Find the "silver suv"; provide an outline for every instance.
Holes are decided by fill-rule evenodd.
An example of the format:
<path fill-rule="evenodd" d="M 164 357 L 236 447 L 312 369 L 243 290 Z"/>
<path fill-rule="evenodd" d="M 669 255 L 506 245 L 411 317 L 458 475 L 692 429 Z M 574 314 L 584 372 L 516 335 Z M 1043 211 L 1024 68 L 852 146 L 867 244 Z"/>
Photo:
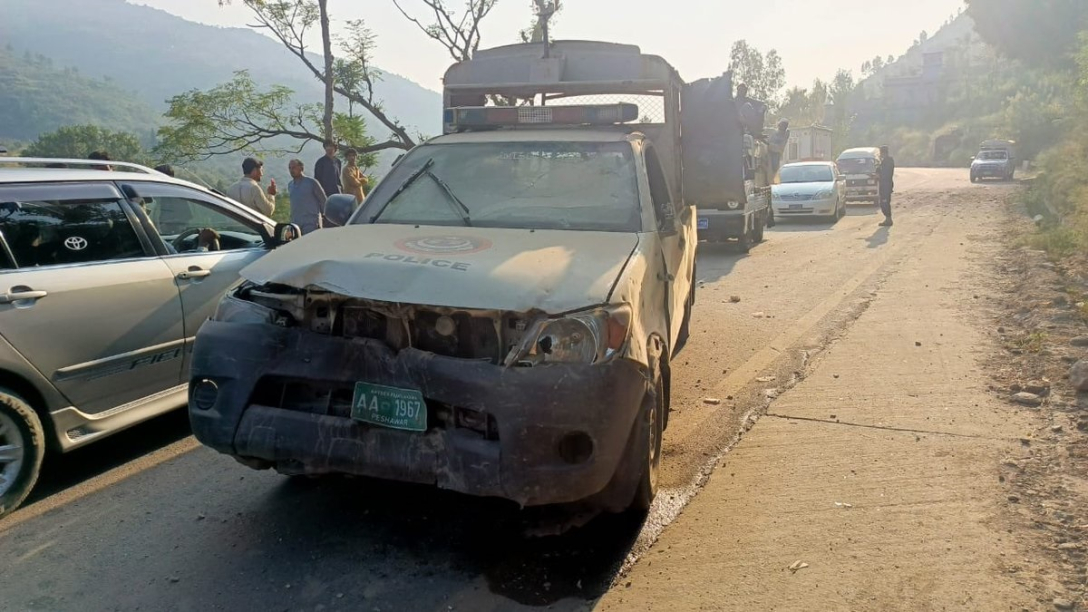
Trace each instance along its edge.
<path fill-rule="evenodd" d="M 162 413 L 186 405 L 190 347 L 199 327 L 213 312 L 222 295 L 240 281 L 238 271 L 290 235 L 293 230 L 208 189 L 132 164 L 110 162 L 113 172 L 87 161 L 0 158 L 0 517 L 19 506 L 34 485 L 46 451 L 68 452 Z"/>

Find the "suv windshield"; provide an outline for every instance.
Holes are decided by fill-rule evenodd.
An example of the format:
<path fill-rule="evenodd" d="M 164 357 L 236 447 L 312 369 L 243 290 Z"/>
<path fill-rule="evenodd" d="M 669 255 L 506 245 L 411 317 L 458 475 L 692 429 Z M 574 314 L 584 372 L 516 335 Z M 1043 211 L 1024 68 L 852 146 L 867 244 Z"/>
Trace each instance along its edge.
<path fill-rule="evenodd" d="M 556 229 L 634 232 L 642 229 L 634 154 L 629 143 L 623 142 L 597 143 L 571 142 L 495 142 L 491 143 L 442 144 L 421 146 L 405 157 L 367 200 L 366 208 L 352 220 L 354 224 L 375 223 L 471 226 L 535 229 Z"/>
<path fill-rule="evenodd" d="M 984 160 L 1004 160 L 1008 158 L 1007 152 L 1003 151 L 982 151 L 978 157 L 979 159 Z"/>
<path fill-rule="evenodd" d="M 831 182 L 835 179 L 829 166 L 820 165 L 818 166 L 785 166 L 781 168 L 780 173 L 781 183 L 799 183 L 822 182 Z"/>
<path fill-rule="evenodd" d="M 864 158 L 840 158 L 837 162 L 841 172 L 845 174 L 866 174 L 875 172 L 875 160 L 869 156 Z"/>

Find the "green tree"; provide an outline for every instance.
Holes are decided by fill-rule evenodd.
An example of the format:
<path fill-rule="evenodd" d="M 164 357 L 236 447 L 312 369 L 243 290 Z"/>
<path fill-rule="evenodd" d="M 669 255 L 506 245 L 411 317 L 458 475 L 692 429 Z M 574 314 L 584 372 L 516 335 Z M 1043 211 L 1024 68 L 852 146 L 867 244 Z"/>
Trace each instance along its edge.
<path fill-rule="evenodd" d="M 262 90 L 245 71 L 236 73 L 233 80 L 205 91 L 195 90 L 177 95 L 169 100 L 169 109 L 166 114 L 169 124 L 160 129 L 156 153 L 160 158 L 174 162 L 205 160 L 215 156 L 257 150 L 280 154 L 299 153 L 307 143 L 325 140 L 324 119 L 324 105 L 317 103 L 304 104 L 295 102 L 294 91 L 281 85 Z M 399 146 L 396 142 L 375 143 L 374 139 L 367 135 L 365 118 L 349 113 L 334 113 L 332 132 L 339 143 L 370 153 Z M 372 163 L 373 159 L 363 159 L 363 163 Z"/>
<path fill-rule="evenodd" d="M 987 42 L 1006 56 L 1034 66 L 1074 68 L 1079 33 L 1088 28 L 1088 3 L 1083 0 L 968 0 L 967 14 L 974 20 L 977 32 Z"/>
<path fill-rule="evenodd" d="M 550 33 L 551 21 L 554 17 L 561 9 L 562 5 L 560 0 L 531 0 L 532 7 L 534 15 L 533 23 L 526 29 L 520 32 L 520 37 L 523 43 L 542 43 L 547 37 L 550 41 Z"/>
<path fill-rule="evenodd" d="M 340 39 L 339 52 L 342 57 L 336 57 L 332 44 L 331 21 L 327 0 L 238 0 L 252 12 L 256 22 L 252 27 L 266 32 L 284 45 L 325 88 L 324 102 L 317 107 L 320 116 L 319 131 L 324 138 L 344 139 L 336 133 L 338 123 L 343 123 L 342 115 L 335 113 L 335 97 L 341 96 L 353 107 L 357 105 L 364 109 L 381 125 L 389 131 L 388 140 L 365 146 L 365 153 L 393 148 L 410 149 L 416 142 L 396 119 L 387 114 L 381 102 L 375 98 L 374 83 L 381 79 L 381 74 L 373 66 L 370 60 L 376 38 L 361 20 L 347 21 L 347 35 Z M 321 67 L 317 64 L 309 50 L 309 42 L 316 27 L 322 43 Z M 276 132 L 280 126 L 275 119 L 271 125 L 261 125 L 257 119 L 251 128 L 263 132 Z M 311 105 L 296 105 L 295 114 L 307 115 L 306 121 L 312 120 L 315 107 Z M 253 147 L 269 138 L 293 134 L 265 134 L 248 147 Z M 353 76 L 349 81 L 339 79 L 345 73 Z M 219 0 L 220 5 L 229 4 L 232 0 Z M 232 152 L 228 146 L 223 152 Z M 302 140 L 312 140 L 308 135 Z"/>
<path fill-rule="evenodd" d="M 778 103 L 779 94 L 785 85 L 785 72 L 779 54 L 773 49 L 764 54 L 744 40 L 740 40 L 734 43 L 731 51 L 729 68 L 734 74 L 735 83 L 744 83 L 748 85 L 750 96 L 773 105 Z"/>
<path fill-rule="evenodd" d="M 108 152 L 113 160 L 146 163 L 151 161 L 148 153 L 141 144 L 138 137 L 129 133 L 112 131 L 92 125 L 73 125 L 59 128 L 55 131 L 42 134 L 21 152 L 23 156 L 29 157 L 85 159 L 91 151 L 102 150 Z"/>

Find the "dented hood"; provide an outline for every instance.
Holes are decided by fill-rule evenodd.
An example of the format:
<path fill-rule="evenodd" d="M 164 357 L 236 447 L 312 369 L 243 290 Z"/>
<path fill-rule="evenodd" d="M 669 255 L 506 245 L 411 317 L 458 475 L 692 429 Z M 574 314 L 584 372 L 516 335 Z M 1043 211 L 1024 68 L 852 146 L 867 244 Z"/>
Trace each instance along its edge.
<path fill-rule="evenodd" d="M 274 283 L 302 289 L 314 287 L 350 297 L 407 304 L 525 312 L 536 310 L 556 314 L 605 303 L 624 266 L 638 245 L 639 235 L 631 233 L 444 227 L 420 227 L 409 225 L 376 224 L 351 226 L 318 231 L 277 249 L 242 270 L 242 277 L 259 284 Z"/>

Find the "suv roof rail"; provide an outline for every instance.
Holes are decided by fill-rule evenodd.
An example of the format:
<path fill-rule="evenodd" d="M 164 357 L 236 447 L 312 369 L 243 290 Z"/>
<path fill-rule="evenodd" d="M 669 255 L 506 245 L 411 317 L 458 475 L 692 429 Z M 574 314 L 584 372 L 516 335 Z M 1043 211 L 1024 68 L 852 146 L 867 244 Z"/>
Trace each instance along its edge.
<path fill-rule="evenodd" d="M 96 168 L 103 165 L 108 165 L 116 169 L 131 170 L 147 174 L 162 174 L 155 170 L 142 165 L 129 162 L 106 160 L 94 160 L 67 158 L 46 158 L 24 157 L 0 157 L 0 166 L 22 164 L 63 164 L 67 167 L 87 167 Z"/>

